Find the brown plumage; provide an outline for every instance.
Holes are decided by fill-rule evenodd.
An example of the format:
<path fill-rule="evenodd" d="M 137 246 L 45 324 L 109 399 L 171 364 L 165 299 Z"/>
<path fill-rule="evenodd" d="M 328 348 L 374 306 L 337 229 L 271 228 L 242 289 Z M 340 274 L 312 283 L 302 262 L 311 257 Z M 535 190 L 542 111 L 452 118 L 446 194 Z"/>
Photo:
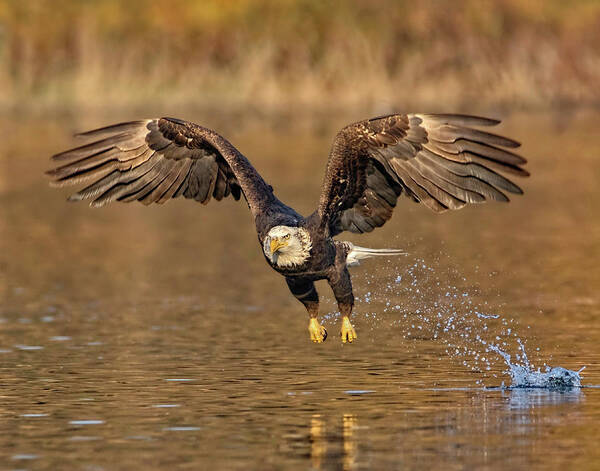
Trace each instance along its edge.
<path fill-rule="evenodd" d="M 386 116 L 352 124 L 341 130 L 335 138 L 327 169 L 319 210 L 323 219 L 329 221 L 332 235 L 345 231 L 358 232 L 369 232 L 382 225 L 391 217 L 397 198 L 403 191 L 415 201 L 421 202 L 436 212 L 462 208 L 468 203 L 479 203 L 489 200 L 508 202 L 505 192 L 521 194 L 520 188 L 493 169 L 525 177 L 529 173 L 520 167 L 527 162 L 524 158 L 506 149 L 519 147 L 519 143 L 513 140 L 471 128 L 470 126 L 493 126 L 500 122 L 492 119 L 458 115 L 411 114 Z"/>
<path fill-rule="evenodd" d="M 351 243 L 335 241 L 332 237 L 344 231 L 363 233 L 384 225 L 391 217 L 398 198 L 402 193 L 438 213 L 489 200 L 508 202 L 506 193 L 521 194 L 522 190 L 501 173 L 527 177 L 528 172 L 522 168 L 526 160 L 512 151 L 521 145 L 514 140 L 476 129 L 499 124 L 497 120 L 472 116 L 443 114 L 395 114 L 369 119 L 346 126 L 336 135 L 330 154 L 317 211 L 305 218 L 276 198 L 271 188 L 243 155 L 224 138 L 212 130 L 179 119 L 165 118 L 122 123 L 81 134 L 93 142 L 52 156 L 59 166 L 47 172 L 55 186 L 83 183 L 85 187 L 70 197 L 71 202 L 90 198 L 92 206 L 101 206 L 114 201 L 152 203 L 162 204 L 169 199 L 181 196 L 206 204 L 213 198 L 218 201 L 231 195 L 237 201 L 243 194 L 253 215 L 260 243 L 268 263 L 286 278 L 291 291 L 307 308 L 312 319 L 317 319 L 318 297 L 313 282 L 322 278 L 329 281 L 344 317 L 350 315 L 354 299 L 347 266 L 374 255 L 392 255 L 394 251 L 383 252 L 355 247 Z M 313 341 L 323 341 L 326 334 L 316 321 L 309 324 Z M 355 332 L 342 328 L 343 340 L 353 341 Z"/>

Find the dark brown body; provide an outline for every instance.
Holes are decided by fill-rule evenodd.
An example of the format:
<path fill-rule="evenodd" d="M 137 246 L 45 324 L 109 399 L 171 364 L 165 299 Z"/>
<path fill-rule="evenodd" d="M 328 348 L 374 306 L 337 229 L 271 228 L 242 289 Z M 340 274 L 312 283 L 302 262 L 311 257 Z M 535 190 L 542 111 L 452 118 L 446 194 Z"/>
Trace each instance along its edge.
<path fill-rule="evenodd" d="M 298 215 L 289 218 L 287 214 L 275 218 L 276 223 L 270 222 L 257 228 L 262 249 L 264 238 L 269 230 L 276 225 L 284 225 L 292 227 L 304 227 L 309 233 L 313 244 L 311 250 L 309 259 L 304 264 L 290 268 L 283 268 L 274 264 L 266 257 L 267 263 L 276 271 L 285 277 L 288 286 L 293 295 L 305 306 L 311 316 L 316 317 L 318 313 L 319 298 L 314 283 L 316 281 L 326 279 L 330 285 L 342 314 L 347 316 L 351 313 L 354 301 L 350 276 L 346 264 L 346 260 L 349 250 L 348 244 L 333 239 L 324 233 L 317 212 L 306 219 Z"/>

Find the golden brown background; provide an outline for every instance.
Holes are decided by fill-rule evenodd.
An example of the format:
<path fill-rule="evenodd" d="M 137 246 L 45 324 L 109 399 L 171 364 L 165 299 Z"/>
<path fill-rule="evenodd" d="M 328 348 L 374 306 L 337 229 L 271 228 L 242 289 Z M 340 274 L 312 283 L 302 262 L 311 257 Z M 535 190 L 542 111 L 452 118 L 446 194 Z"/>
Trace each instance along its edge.
<path fill-rule="evenodd" d="M 351 1 L 275 0 L 131 1 L 107 0 L 5 0 L 0 3 L 0 105 L 11 107 L 100 107 L 156 103 L 176 105 L 249 105 L 264 109 L 301 106 L 334 109 L 356 106 L 365 108 L 413 107 L 470 110 L 485 107 L 535 108 L 569 105 L 598 105 L 600 94 L 600 2 L 593 0 L 467 0 L 453 1 L 357 0 Z"/>
<path fill-rule="evenodd" d="M 232 1 L 0 0 L 0 469 L 109 471 L 144 469 L 307 470 L 446 469 L 597 469 L 600 461 L 600 145 L 600 1 L 517 0 L 413 1 Z M 506 204 L 477 205 L 439 216 L 401 197 L 390 222 L 369 235 L 341 235 L 363 246 L 404 248 L 410 255 L 392 260 L 370 260 L 353 271 L 358 342 L 342 346 L 334 299 L 326 283 L 318 284 L 329 340 L 320 346 L 309 342 L 305 309 L 290 295 L 283 279 L 266 265 L 245 203 L 226 200 L 203 205 L 180 199 L 158 206 L 114 204 L 98 210 L 64 201 L 70 189 L 50 189 L 42 172 L 50 167 L 49 155 L 76 145 L 71 133 L 120 121 L 170 114 L 220 131 L 253 162 L 281 199 L 305 215 L 316 207 L 331 138 L 346 123 L 389 111 L 471 112 L 504 120 L 494 131 L 521 141 L 532 177 L 518 180 L 525 193 Z M 583 370 L 584 390 L 501 389 L 511 383 L 504 361 L 475 337 L 499 344 L 517 362 L 520 340 L 533 363 Z"/>

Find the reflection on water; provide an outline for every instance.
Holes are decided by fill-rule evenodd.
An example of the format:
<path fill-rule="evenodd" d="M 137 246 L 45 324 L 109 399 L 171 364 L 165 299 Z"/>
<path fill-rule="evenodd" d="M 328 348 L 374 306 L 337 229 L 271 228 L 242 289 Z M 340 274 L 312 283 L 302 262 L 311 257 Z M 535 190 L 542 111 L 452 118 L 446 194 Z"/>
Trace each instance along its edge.
<path fill-rule="evenodd" d="M 343 346 L 334 335 L 318 347 L 307 340 L 305 310 L 290 296 L 282 279 L 265 266 L 246 208 L 231 201 L 203 206 L 178 200 L 156 208 L 121 204 L 99 210 L 64 202 L 64 193 L 48 189 L 41 175 L 50 154 L 71 144 L 65 131 L 136 116 L 86 117 L 76 124 L 71 117 L 51 121 L 12 117 L 0 154 L 0 360 L 2 369 L 0 407 L 0 458 L 9 468 L 56 469 L 169 469 L 177 467 L 227 469 L 428 469 L 443 463 L 447 469 L 591 468 L 600 458 L 596 442 L 600 420 L 600 389 L 540 390 L 473 389 L 474 385 L 498 386 L 507 379 L 502 361 L 491 361 L 477 335 L 515 355 L 517 338 L 525 342 L 532 363 L 560 365 L 575 370 L 586 364 L 584 384 L 599 384 L 600 246 L 600 186 L 600 140 L 593 125 L 598 116 L 573 116 L 567 129 L 545 116 L 512 116 L 502 131 L 523 141 L 533 177 L 523 184 L 526 194 L 507 205 L 486 205 L 438 217 L 407 201 L 400 201 L 392 221 L 366 237 L 347 236 L 363 245 L 404 247 L 411 255 L 405 260 L 368 262 L 354 271 L 358 343 Z M 247 154 L 283 198 L 307 214 L 316 203 L 329 139 L 335 128 L 357 117 L 335 117 L 311 125 L 280 120 L 276 132 L 266 123 L 231 121 L 222 116 L 183 116 L 217 127 Z M 319 285 L 326 314 L 336 308 L 326 285 Z M 331 314 L 324 321 L 331 334 L 340 328 L 338 316 Z M 469 322 L 457 322 L 460 316 L 470 312 Z M 446 321 L 436 331 L 438 313 Z"/>
<path fill-rule="evenodd" d="M 321 414 L 315 414 L 311 417 L 310 424 L 310 438 L 311 450 L 310 452 L 312 467 L 318 469 L 328 468 L 334 463 L 341 464 L 340 469 L 347 470 L 355 469 L 358 445 L 354 430 L 358 429 L 358 422 L 357 417 L 353 414 L 343 414 L 341 418 L 341 434 L 339 433 L 340 423 L 331 426 L 331 430 L 327 430 L 327 425 Z"/>
<path fill-rule="evenodd" d="M 315 414 L 311 417 L 310 432 L 311 454 L 312 462 L 312 466 L 317 469 L 321 469 L 322 461 L 327 449 L 326 443 L 325 426 L 320 414 Z"/>
<path fill-rule="evenodd" d="M 352 414 L 344 414 L 343 419 L 343 448 L 344 452 L 343 459 L 343 469 L 348 470 L 352 469 L 356 461 L 357 447 L 356 439 L 354 435 L 354 430 L 358 427 L 357 422 L 358 422 L 356 416 Z"/>
<path fill-rule="evenodd" d="M 508 404 L 510 409 L 514 409 L 525 410 L 537 407 L 548 406 L 555 406 L 561 404 L 570 403 L 574 404 L 584 400 L 585 396 L 583 392 L 580 388 L 571 388 L 563 390 L 550 390 L 537 388 L 531 389 L 524 389 L 518 388 L 510 390 Z"/>
<path fill-rule="evenodd" d="M 310 419 L 310 454 L 312 467 L 316 469 L 321 469 L 328 468 L 334 463 L 341 464 L 340 468 L 344 470 L 355 469 L 358 446 L 357 438 L 354 431 L 358 429 L 358 420 L 354 414 L 342 414 L 340 427 L 339 419 L 337 423 L 328 425 L 321 414 L 314 414 Z"/>

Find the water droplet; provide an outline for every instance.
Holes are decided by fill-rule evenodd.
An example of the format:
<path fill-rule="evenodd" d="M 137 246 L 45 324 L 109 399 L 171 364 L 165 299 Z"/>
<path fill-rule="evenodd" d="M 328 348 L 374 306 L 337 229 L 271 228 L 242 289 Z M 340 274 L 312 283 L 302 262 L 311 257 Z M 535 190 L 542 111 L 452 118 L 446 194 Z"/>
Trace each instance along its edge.
<path fill-rule="evenodd" d="M 73 425 L 98 425 L 103 424 L 106 422 L 103 420 L 72 420 L 68 422 Z"/>
<path fill-rule="evenodd" d="M 93 436 L 74 436 L 69 438 L 70 441 L 80 442 L 87 441 L 93 441 L 101 439 L 101 437 Z"/>
<path fill-rule="evenodd" d="M 33 460 L 38 458 L 38 455 L 32 454 L 16 454 L 12 456 L 12 460 Z"/>
<path fill-rule="evenodd" d="M 202 429 L 200 427 L 192 426 L 174 426 L 172 427 L 166 427 L 162 429 L 165 431 L 197 431 Z"/>

